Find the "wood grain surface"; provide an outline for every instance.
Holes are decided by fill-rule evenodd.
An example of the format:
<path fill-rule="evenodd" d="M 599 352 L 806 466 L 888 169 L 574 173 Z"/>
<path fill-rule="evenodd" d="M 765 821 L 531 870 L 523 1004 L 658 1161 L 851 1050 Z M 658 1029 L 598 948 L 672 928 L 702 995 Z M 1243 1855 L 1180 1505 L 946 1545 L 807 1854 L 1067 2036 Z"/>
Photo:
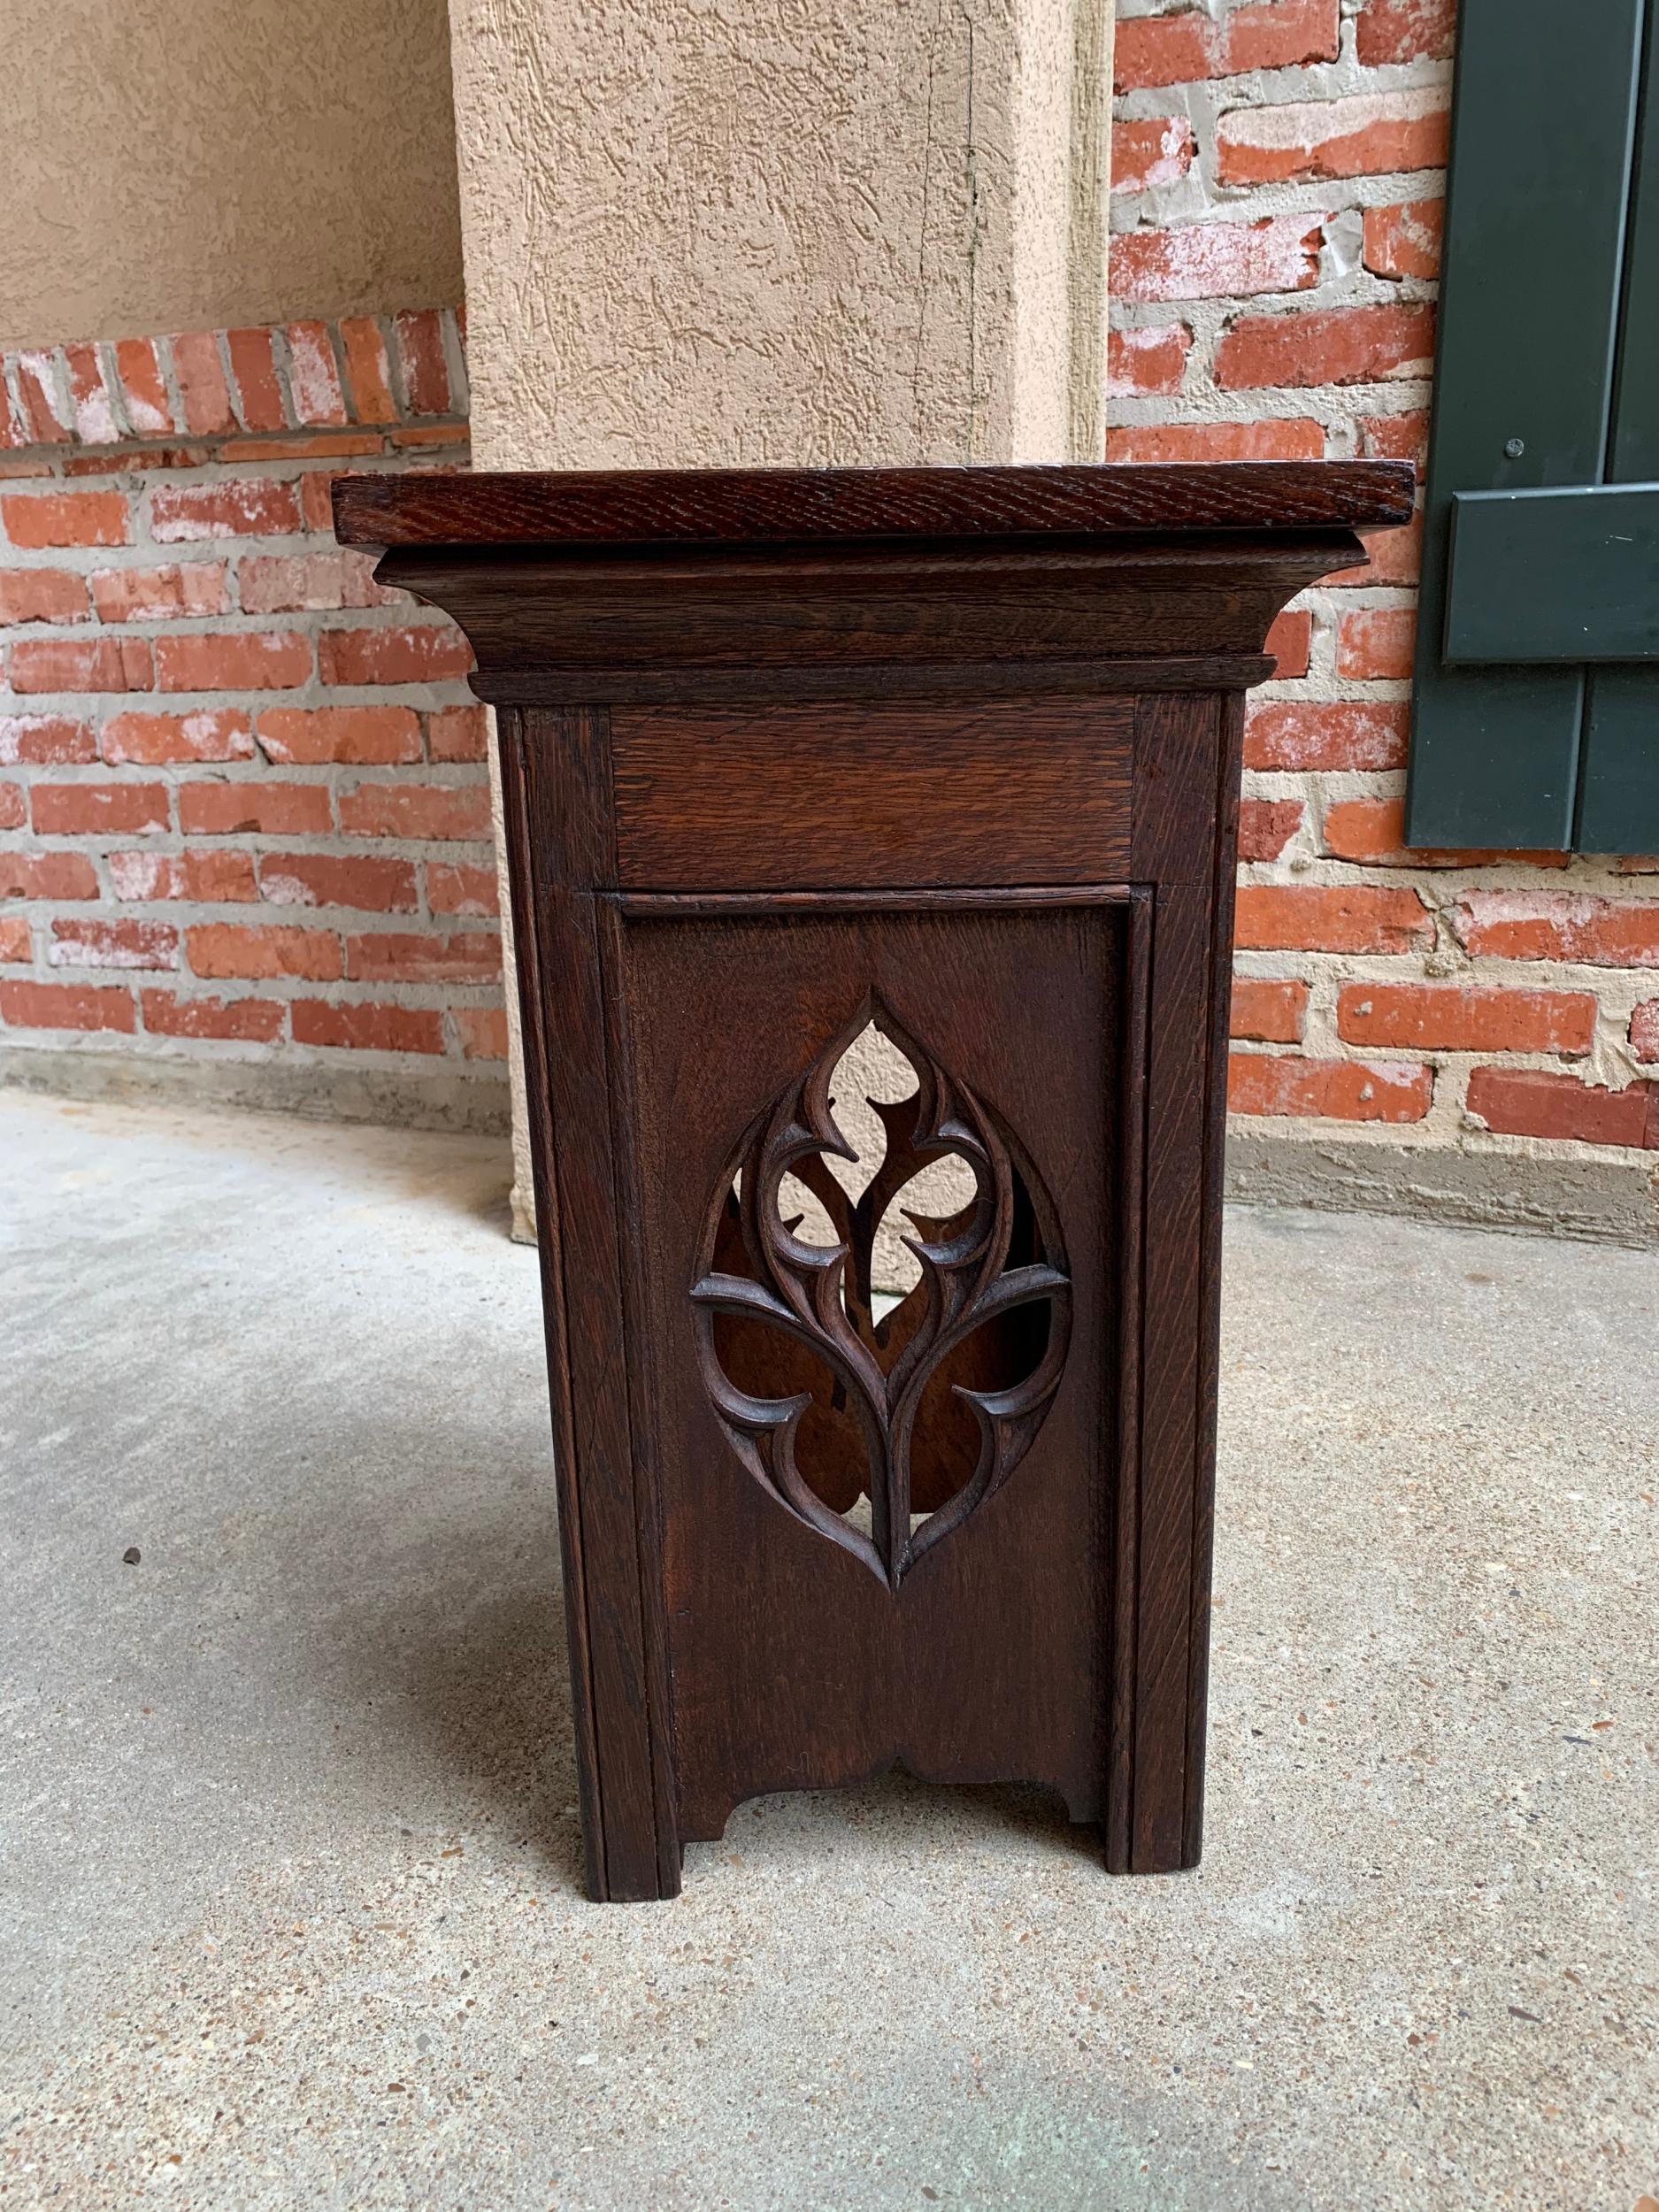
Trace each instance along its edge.
<path fill-rule="evenodd" d="M 1369 527 L 1409 520 L 1415 499 L 1414 471 L 1405 463 L 1256 463 L 1218 465 L 1080 465 L 829 470 L 751 470 L 481 472 L 450 476 L 361 474 L 335 481 L 336 532 L 342 544 L 511 546 L 688 543 L 737 545 L 841 539 L 1052 537 L 1133 531 L 1175 533 L 1319 526 Z"/>
<path fill-rule="evenodd" d="M 1130 859 L 1133 708 L 1125 701 L 1022 702 L 1002 704 L 616 709 L 612 719 L 618 879 L 625 887 L 703 889 L 1088 882 L 1124 876 Z"/>

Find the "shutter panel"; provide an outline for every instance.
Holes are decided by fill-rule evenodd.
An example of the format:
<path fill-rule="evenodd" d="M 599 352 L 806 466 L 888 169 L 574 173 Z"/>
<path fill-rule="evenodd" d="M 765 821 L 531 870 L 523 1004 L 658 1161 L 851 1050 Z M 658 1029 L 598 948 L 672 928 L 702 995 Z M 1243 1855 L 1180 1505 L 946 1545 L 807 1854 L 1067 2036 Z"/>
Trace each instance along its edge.
<path fill-rule="evenodd" d="M 1624 309 L 1621 325 L 1609 476 L 1616 483 L 1647 483 L 1647 533 L 1659 540 L 1659 0 L 1647 0 L 1640 124 L 1629 223 Z M 1580 780 L 1577 849 L 1591 853 L 1659 852 L 1659 669 L 1599 668 L 1590 676 Z M 1653 618 L 1659 621 L 1659 593 L 1654 593 Z"/>
<path fill-rule="evenodd" d="M 1407 818 L 1408 842 L 1432 847 L 1563 848 L 1572 844 L 1587 680 L 1584 665 L 1552 658 L 1523 661 L 1547 588 L 1548 557 L 1517 547 L 1510 561 L 1530 597 L 1496 599 L 1479 549 L 1508 536 L 1505 515 L 1471 500 L 1456 588 L 1456 660 L 1443 652 L 1460 495 L 1528 493 L 1596 486 L 1606 479 L 1640 86 L 1644 0 L 1462 0 L 1440 326 L 1430 448 Z M 1654 403 L 1633 369 L 1620 390 L 1631 391 L 1632 454 L 1640 445 L 1636 417 Z M 1466 655 L 1471 622 L 1483 652 L 1501 647 L 1507 623 L 1516 657 L 1475 664 Z M 1610 745 L 1617 746 L 1620 670 L 1600 695 Z M 1547 534 L 1548 517 L 1527 516 L 1529 543 Z"/>

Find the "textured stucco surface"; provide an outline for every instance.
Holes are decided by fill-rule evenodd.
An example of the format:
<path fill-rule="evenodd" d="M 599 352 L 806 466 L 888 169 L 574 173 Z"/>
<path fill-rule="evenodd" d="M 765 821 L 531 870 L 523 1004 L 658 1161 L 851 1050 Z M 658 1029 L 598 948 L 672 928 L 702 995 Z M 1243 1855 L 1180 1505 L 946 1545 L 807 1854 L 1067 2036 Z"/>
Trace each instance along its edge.
<path fill-rule="evenodd" d="M 451 16 L 477 450 L 480 465 L 517 467 L 1057 459 L 1099 450 L 1103 370 L 1106 110 L 1110 64 L 1103 0 L 996 0 L 895 7 L 887 0 L 455 0 Z"/>
<path fill-rule="evenodd" d="M 1111 7 L 1109 0 L 849 0 L 834 9 L 800 0 L 452 0 L 450 14 L 476 465 L 492 468 L 918 464 L 1094 458 L 1103 439 Z M 517 1233 L 531 1235 L 534 1218 L 516 995 L 510 988 Z"/>
<path fill-rule="evenodd" d="M 0 142 L 4 147 L 6 250 L 0 258 L 0 345 L 38 344 L 448 303 L 461 297 L 461 258 L 445 0 L 52 0 L 5 10 L 4 69 L 0 73 Z"/>
<path fill-rule="evenodd" d="M 965 2207 L 1063 2212 L 1626 2212 L 1658 2176 L 1655 1925 L 1656 1277 L 1646 1255 L 1383 1220 L 1247 1212 L 1229 1225 L 1208 1839 L 1196 1876 L 1113 1882 L 1084 1840 L 1026 1792 L 882 1788 L 760 1801 L 688 1858 L 685 1894 L 659 1907 L 594 1908 L 581 1899 L 534 1259 L 502 1237 L 503 1156 L 486 1141 L 0 1096 L 0 1247 L 10 1296 L 0 1377 L 0 1829 L 6 1844 L 0 2011 L 0 2176 L 8 2205 L 607 2212 Z"/>

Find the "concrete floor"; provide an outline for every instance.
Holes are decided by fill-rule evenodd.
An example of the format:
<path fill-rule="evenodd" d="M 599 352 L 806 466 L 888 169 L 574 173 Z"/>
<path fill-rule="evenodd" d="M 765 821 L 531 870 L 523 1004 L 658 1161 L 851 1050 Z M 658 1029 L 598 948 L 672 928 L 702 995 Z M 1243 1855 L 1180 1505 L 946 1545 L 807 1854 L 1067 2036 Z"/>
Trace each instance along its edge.
<path fill-rule="evenodd" d="M 678 1903 L 595 1909 L 581 1899 L 534 1257 L 504 1240 L 503 1152 L 492 1142 L 0 1096 L 4 1202 L 4 1886 L 0 1892 L 0 2192 L 7 2204 L 550 2208 L 1033 2207 L 1043 2212 L 1486 2212 L 1493 2207 L 1622 2212 L 1659 2182 L 1655 1559 L 1659 1269 L 1642 1254 L 1357 1218 L 1240 1213 L 1230 1225 L 1209 1855 L 1195 1877 L 1115 1882 L 1029 1793 L 886 1787 L 741 1808 L 723 1846 L 695 1848 Z"/>

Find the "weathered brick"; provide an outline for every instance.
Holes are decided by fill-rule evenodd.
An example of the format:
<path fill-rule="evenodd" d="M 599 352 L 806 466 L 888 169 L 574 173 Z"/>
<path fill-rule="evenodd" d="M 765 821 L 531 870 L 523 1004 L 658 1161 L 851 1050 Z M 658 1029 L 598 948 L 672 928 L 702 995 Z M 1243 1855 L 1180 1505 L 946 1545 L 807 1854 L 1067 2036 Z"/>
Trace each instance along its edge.
<path fill-rule="evenodd" d="M 288 351 L 289 385 L 296 420 L 302 424 L 318 426 L 344 425 L 348 419 L 331 334 L 326 321 L 312 319 L 288 324 L 285 331 Z"/>
<path fill-rule="evenodd" d="M 7 673 L 13 690 L 28 694 L 150 690 L 153 680 L 152 654 L 148 641 L 134 637 L 103 636 L 75 640 L 29 639 L 12 645 L 6 655 Z"/>
<path fill-rule="evenodd" d="M 1256 699 L 1250 703 L 1245 732 L 1245 765 L 1253 770 L 1284 772 L 1387 771 L 1405 765 L 1409 736 L 1409 710 L 1405 702 L 1381 703 Z"/>
<path fill-rule="evenodd" d="M 1432 923 L 1417 894 L 1410 888 L 1363 885 L 1241 885 L 1237 895 L 1237 942 L 1241 949 L 1318 950 L 1338 953 L 1398 953 L 1425 949 L 1432 942 Z"/>
<path fill-rule="evenodd" d="M 1113 126 L 1111 145 L 1113 192 L 1122 194 L 1136 193 L 1178 180 L 1190 169 L 1196 149 L 1191 122 L 1184 114 L 1143 120 L 1119 120 Z"/>
<path fill-rule="evenodd" d="M 1327 588 L 1356 585 L 1414 585 L 1418 581 L 1421 557 L 1423 515 L 1419 508 L 1407 525 L 1360 534 L 1369 557 L 1364 564 L 1334 573 L 1325 580 Z"/>
<path fill-rule="evenodd" d="M 1109 332 L 1107 393 L 1109 397 L 1171 396 L 1180 392 L 1194 335 L 1186 325 L 1176 323 Z"/>
<path fill-rule="evenodd" d="M 101 619 L 107 623 L 207 617 L 227 612 L 229 603 L 224 564 L 208 559 L 144 568 L 111 568 L 94 572 L 89 580 L 94 604 Z"/>
<path fill-rule="evenodd" d="M 1311 614 L 1306 611 L 1291 609 L 1281 613 L 1271 626 L 1265 642 L 1265 651 L 1275 657 L 1275 680 L 1295 680 L 1308 674 L 1311 649 Z"/>
<path fill-rule="evenodd" d="M 61 491 L 40 494 L 14 494 L 0 498 L 0 518 L 12 544 L 29 550 L 81 547 L 119 546 L 129 542 L 131 535 L 130 509 L 125 495 L 113 491 Z"/>
<path fill-rule="evenodd" d="M 1586 1054 L 1592 1045 L 1597 1003 L 1590 994 L 1546 989 L 1513 989 L 1484 986 L 1350 983 L 1339 990 L 1337 1015 L 1338 1034 L 1348 1044 L 1427 1050 Z"/>
<path fill-rule="evenodd" d="M 335 980 L 342 973 L 340 939 L 331 932 L 277 924 L 209 923 L 193 926 L 186 932 L 186 951 L 191 971 L 204 979 L 298 978 L 311 980 Z"/>
<path fill-rule="evenodd" d="M 474 667 L 471 649 L 463 633 L 452 625 L 425 624 L 412 626 L 326 630 L 319 638 L 319 668 L 324 683 L 339 686 L 420 683 L 461 678 Z"/>
<path fill-rule="evenodd" d="M 418 784 L 364 783 L 339 797 L 339 825 L 343 834 L 439 841 L 486 841 L 490 835 L 488 787 L 480 784 L 446 787 Z"/>
<path fill-rule="evenodd" d="M 1114 74 L 1118 90 L 1124 91 L 1337 58 L 1339 49 L 1339 0 L 1256 0 L 1256 4 L 1236 7 L 1219 24 L 1201 10 L 1120 20 L 1116 27 Z"/>
<path fill-rule="evenodd" d="M 259 742 L 268 758 L 280 764 L 319 764 L 336 762 L 363 764 L 411 764 L 422 758 L 419 721 L 414 710 L 398 705 L 333 708 L 266 710 L 257 719 Z"/>
<path fill-rule="evenodd" d="M 97 758 L 97 742 L 89 724 L 79 718 L 53 715 L 18 715 L 0 717 L 0 765 L 35 765 L 90 763 Z"/>
<path fill-rule="evenodd" d="M 1299 1055 L 1234 1054 L 1229 1058 L 1229 1110 L 1244 1115 L 1402 1124 L 1422 1121 L 1432 1102 L 1432 1070 L 1417 1064 L 1304 1058 Z"/>
<path fill-rule="evenodd" d="M 1338 8 L 1333 0 L 1256 0 L 1256 4 L 1233 7 L 1221 26 L 1226 74 L 1288 67 L 1336 59 L 1339 52 Z"/>
<path fill-rule="evenodd" d="M 1449 117 L 1443 91 L 1433 89 L 1365 94 L 1340 99 L 1239 108 L 1221 116 L 1217 129 L 1217 167 L 1219 182 L 1231 186 L 1409 172 L 1444 167 L 1447 157 Z"/>
<path fill-rule="evenodd" d="M 66 902 L 96 900 L 100 895 L 97 877 L 90 861 L 81 853 L 66 852 L 31 853 L 8 849 L 0 853 L 0 900 L 20 899 Z M 21 827 L 21 818 L 6 821 L 5 827 Z"/>
<path fill-rule="evenodd" d="M 1274 1043 L 1299 1043 L 1303 1036 L 1310 991 L 1302 981 L 1234 977 L 1232 988 L 1230 1033 L 1233 1038 Z"/>
<path fill-rule="evenodd" d="M 1219 44 L 1214 22 L 1200 9 L 1189 9 L 1169 14 L 1123 19 L 1117 24 L 1114 37 L 1114 81 L 1118 93 L 1188 81 L 1214 75 Z"/>
<path fill-rule="evenodd" d="M 1224 333 L 1217 355 L 1216 382 L 1223 389 L 1296 388 L 1427 377 L 1433 359 L 1434 310 L 1428 303 L 1390 302 L 1374 305 L 1236 319 Z"/>
<path fill-rule="evenodd" d="M 87 445 L 106 445 L 119 443 L 123 434 L 117 412 L 115 394 L 107 374 L 102 348 L 94 342 L 70 344 L 64 349 L 76 434 Z"/>
<path fill-rule="evenodd" d="M 23 787 L 14 781 L 0 780 L 0 830 L 23 827 L 27 819 L 27 807 Z M 0 896 L 5 895 L 4 890 L 0 890 Z"/>
<path fill-rule="evenodd" d="M 232 463 L 319 459 L 379 455 L 384 449 L 381 434 L 369 430 L 335 430 L 274 436 L 253 436 L 231 442 L 223 449 L 223 459 Z M 306 510 L 306 526 L 309 529 L 326 526 Z"/>
<path fill-rule="evenodd" d="M 1412 462 L 1420 479 L 1425 471 L 1429 417 L 1425 411 L 1410 410 L 1381 416 L 1363 415 L 1358 420 L 1364 456 L 1369 458 L 1394 459 Z"/>
<path fill-rule="evenodd" d="M 147 337 L 119 340 L 113 348 L 116 367 L 124 397 L 127 416 L 134 433 L 142 438 L 171 434 L 176 429 L 156 342 Z"/>
<path fill-rule="evenodd" d="M 196 434 L 216 435 L 234 427 L 235 420 L 215 332 L 197 332 L 173 335 L 171 341 L 174 375 L 184 412 L 186 429 Z"/>
<path fill-rule="evenodd" d="M 487 917 L 499 914 L 499 883 L 494 866 L 428 862 L 425 870 L 428 907 L 434 914 Z"/>
<path fill-rule="evenodd" d="M 442 314 L 437 311 L 401 311 L 395 319 L 396 345 L 409 413 L 419 416 L 448 413 L 452 404 L 449 374 L 444 349 Z"/>
<path fill-rule="evenodd" d="M 361 933 L 346 939 L 346 973 L 354 981 L 384 981 L 483 983 L 496 980 L 502 971 L 501 941 L 494 932 L 471 931 L 440 938 L 411 932 Z"/>
<path fill-rule="evenodd" d="M 1413 664 L 1417 616 L 1414 608 L 1371 608 L 1343 616 L 1337 629 L 1336 665 L 1339 677 L 1353 680 L 1403 680 L 1409 677 Z"/>
<path fill-rule="evenodd" d="M 1265 218 L 1253 223 L 1202 222 L 1167 230 L 1130 231 L 1112 239 L 1110 282 L 1115 296 L 1137 302 L 1152 303 L 1303 290 L 1317 282 L 1319 250 L 1323 240 L 1322 219 L 1300 214 Z"/>
<path fill-rule="evenodd" d="M 143 1028 L 154 1034 L 192 1039 L 210 1039 L 270 1043 L 280 1036 L 287 1011 L 283 1002 L 253 997 L 229 999 L 211 995 L 185 996 L 170 990 L 147 987 L 139 994 Z"/>
<path fill-rule="evenodd" d="M 147 833 L 170 827 L 169 789 L 165 784 L 133 782 L 48 784 L 36 782 L 31 788 L 31 818 L 34 829 L 39 835 L 99 835 Z"/>
<path fill-rule="evenodd" d="M 155 645 L 157 681 L 163 691 L 239 691 L 294 688 L 308 680 L 312 672 L 311 640 L 297 631 L 204 634 L 159 637 Z"/>
<path fill-rule="evenodd" d="M 1384 277 L 1435 279 L 1440 273 L 1444 204 L 1439 197 L 1386 206 L 1366 208 L 1363 218 L 1363 258 L 1365 267 Z"/>
<path fill-rule="evenodd" d="M 231 329 L 226 333 L 227 349 L 236 388 L 237 417 L 244 429 L 250 431 L 274 431 L 287 427 L 288 419 L 275 362 L 272 330 L 264 326 Z"/>
<path fill-rule="evenodd" d="M 465 422 L 457 423 L 403 425 L 389 432 L 389 442 L 394 449 L 451 449 L 464 453 L 470 442 L 470 428 Z"/>
<path fill-rule="evenodd" d="M 365 911 L 414 911 L 418 905 L 416 874 L 412 863 L 390 857 L 286 853 L 262 855 L 258 869 L 260 893 L 268 904 L 334 907 Z"/>
<path fill-rule="evenodd" d="M 482 761 L 488 757 L 488 728 L 486 709 L 479 704 L 435 710 L 427 718 L 427 744 L 432 760 L 445 763 Z"/>
<path fill-rule="evenodd" d="M 65 442 L 69 439 L 71 417 L 59 385 L 56 357 L 50 350 L 29 349 L 16 356 L 15 371 L 19 397 L 24 419 L 24 443 L 47 444 Z"/>
<path fill-rule="evenodd" d="M 104 1031 L 131 1033 L 136 1025 L 130 987 L 42 983 L 20 979 L 0 981 L 0 1020 L 12 1026 L 88 1032 Z"/>
<path fill-rule="evenodd" d="M 1130 463 L 1221 462 L 1240 460 L 1302 460 L 1321 458 L 1325 451 L 1325 430 L 1317 419 L 1271 418 L 1249 422 L 1230 421 L 1178 424 L 1109 426 L 1107 435 L 1107 457 L 1115 462 Z"/>
<path fill-rule="evenodd" d="M 1456 0 L 1367 0 L 1356 25 L 1356 58 L 1368 66 L 1406 62 L 1420 58 L 1448 58 L 1454 50 Z"/>
<path fill-rule="evenodd" d="M 86 580 L 76 572 L 42 567 L 0 570 L 0 626 L 32 622 L 72 623 L 88 619 L 89 612 Z"/>
<path fill-rule="evenodd" d="M 1459 941 L 1471 955 L 1517 960 L 1532 960 L 1640 968 L 1659 967 L 1659 902 L 1615 900 L 1596 895 L 1538 891 L 1471 891 L 1452 910 L 1452 925 Z"/>
<path fill-rule="evenodd" d="M 110 452 L 73 452 L 64 455 L 60 465 L 63 475 L 68 478 L 106 477 L 111 474 L 135 475 L 201 467 L 211 462 L 217 456 L 208 445 L 139 447 L 128 445 Z"/>
<path fill-rule="evenodd" d="M 324 784 L 278 783 L 259 777 L 234 781 L 192 781 L 180 787 L 180 823 L 183 833 L 227 835 L 242 833 L 288 835 L 324 834 L 331 828 L 330 793 Z"/>
<path fill-rule="evenodd" d="M 248 714 L 239 709 L 203 710 L 180 715 L 131 711 L 112 717 L 102 732 L 103 758 L 110 764 L 169 764 L 183 762 L 217 762 L 251 757 L 255 750 Z"/>
<path fill-rule="evenodd" d="M 323 537 L 333 537 L 332 487 L 335 473 L 333 470 L 313 469 L 306 472 L 299 480 L 303 520 L 306 530 Z"/>
<path fill-rule="evenodd" d="M 1301 825 L 1304 806 L 1300 800 L 1270 801 L 1248 797 L 1241 803 L 1238 855 L 1241 862 L 1270 862 L 1280 856 Z"/>
<path fill-rule="evenodd" d="M 1448 850 L 1403 847 L 1403 801 L 1397 797 L 1334 802 L 1326 810 L 1323 830 L 1324 849 L 1334 857 L 1366 864 L 1436 868 L 1471 867 L 1502 861 L 1540 867 L 1565 868 L 1569 856 L 1555 851 Z"/>
<path fill-rule="evenodd" d="M 301 527 L 300 503 L 295 484 L 271 478 L 253 476 L 227 479 L 206 483 L 157 486 L 150 496 L 150 533 L 158 542 L 167 543 L 257 535 L 296 534 Z"/>
<path fill-rule="evenodd" d="M 156 970 L 173 969 L 179 964 L 179 933 L 171 925 L 138 919 L 104 920 L 78 918 L 53 921 L 48 963 L 54 967 L 65 966 Z"/>
<path fill-rule="evenodd" d="M 342 319 L 340 328 L 350 396 L 350 414 L 361 422 L 388 423 L 396 420 L 398 410 L 391 389 L 389 357 L 379 319 L 366 316 Z"/>
<path fill-rule="evenodd" d="M 1571 1074 L 1483 1065 L 1471 1071 L 1467 1096 L 1467 1110 L 1496 1133 L 1659 1149 L 1659 1084 L 1638 1082 L 1618 1091 L 1586 1084 Z"/>
<path fill-rule="evenodd" d="M 29 964 L 33 957 L 32 933 L 27 918 L 20 914 L 0 918 L 0 964 Z"/>
<path fill-rule="evenodd" d="M 1659 1062 L 1659 997 L 1641 1002 L 1632 1011 L 1629 1033 L 1632 1048 L 1637 1058 L 1644 1062 Z"/>
<path fill-rule="evenodd" d="M 405 595 L 383 589 L 372 581 L 375 557 L 351 550 L 339 549 L 298 556 L 259 556 L 243 559 L 238 572 L 242 611 L 254 614 L 361 608 L 399 602 Z"/>
<path fill-rule="evenodd" d="M 204 903 L 246 903 L 257 898 L 252 856 L 243 851 L 215 849 L 172 855 L 131 850 L 115 851 L 107 857 L 111 880 L 117 900 L 131 902 L 186 900 Z"/>
<path fill-rule="evenodd" d="M 357 1049 L 442 1054 L 442 1016 L 436 1010 L 371 1002 L 337 1003 L 326 1001 L 296 1000 L 292 1006 L 292 1033 L 299 1044 Z"/>
<path fill-rule="evenodd" d="M 506 1015 L 501 1008 L 457 1008 L 452 1015 L 465 1059 L 503 1061 L 508 1057 L 508 1034 Z"/>

